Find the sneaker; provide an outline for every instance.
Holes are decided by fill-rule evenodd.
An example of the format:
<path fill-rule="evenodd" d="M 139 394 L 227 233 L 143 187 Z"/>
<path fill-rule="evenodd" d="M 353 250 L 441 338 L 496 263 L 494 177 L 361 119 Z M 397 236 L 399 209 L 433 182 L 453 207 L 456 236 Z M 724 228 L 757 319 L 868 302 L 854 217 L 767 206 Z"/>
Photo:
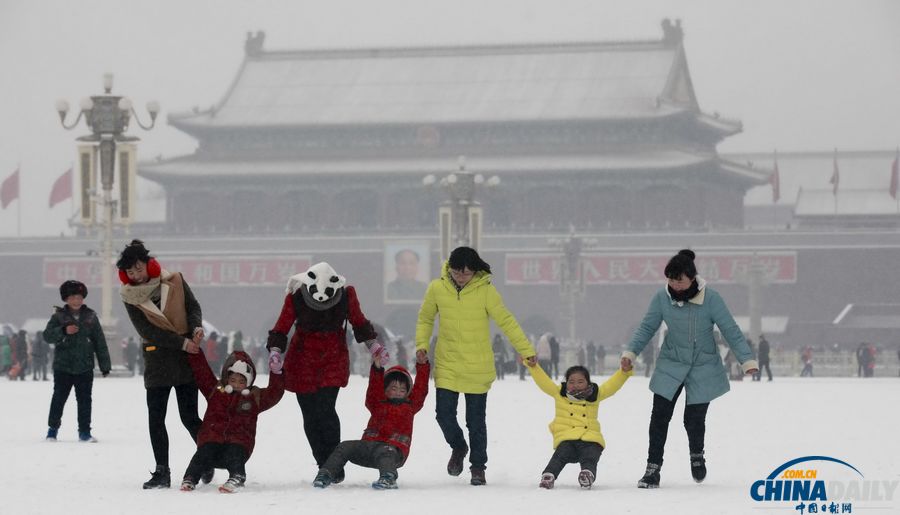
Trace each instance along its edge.
<path fill-rule="evenodd" d="M 551 473 L 543 473 L 539 485 L 540 488 L 549 489 L 553 489 L 555 481 L 555 476 Z"/>
<path fill-rule="evenodd" d="M 190 478 L 184 478 L 181 484 L 180 490 L 187 492 L 194 491 L 196 487 L 196 483 Z"/>
<path fill-rule="evenodd" d="M 170 469 L 166 466 L 157 466 L 156 470 L 152 474 L 151 479 L 144 483 L 143 484 L 143 489 L 170 488 Z"/>
<path fill-rule="evenodd" d="M 638 482 L 638 488 L 658 488 L 660 481 L 660 465 L 652 463 L 647 463 L 647 467 L 643 477 Z"/>
<path fill-rule="evenodd" d="M 582 489 L 590 489 L 595 479 L 594 473 L 587 469 L 582 469 L 578 476 L 578 482 Z"/>
<path fill-rule="evenodd" d="M 396 478 L 396 474 L 390 472 L 386 472 L 381 474 L 378 480 L 372 483 L 372 488 L 380 490 L 393 489 L 397 489 Z"/>
<path fill-rule="evenodd" d="M 215 468 L 210 468 L 202 473 L 200 479 L 203 484 L 209 484 L 212 480 L 214 476 L 215 472 Z"/>
<path fill-rule="evenodd" d="M 93 437 L 89 431 L 83 432 L 85 431 L 80 431 L 79 434 L 79 440 L 80 442 L 91 443 L 96 443 L 97 439 Z"/>
<path fill-rule="evenodd" d="M 315 478 L 313 482 L 313 486 L 317 488 L 326 488 L 334 482 L 329 472 L 324 469 L 320 469 Z"/>
<path fill-rule="evenodd" d="M 453 449 L 451 456 L 448 462 L 447 469 L 448 474 L 452 476 L 459 476 L 463 469 L 463 461 L 468 452 L 468 446 L 463 446 L 465 447 Z"/>
<path fill-rule="evenodd" d="M 226 482 L 221 485 L 218 490 L 222 493 L 233 493 L 239 488 L 243 487 L 245 482 L 245 476 L 239 474 L 235 474 L 229 478 Z"/>
<path fill-rule="evenodd" d="M 483 469 L 474 469 L 474 468 L 470 470 L 471 476 L 470 484 L 474 486 L 481 486 L 486 485 L 485 470 Z"/>
<path fill-rule="evenodd" d="M 704 481 L 707 471 L 705 463 L 704 452 L 692 453 L 690 455 L 691 473 L 693 478 L 696 483 L 700 483 Z"/>
<path fill-rule="evenodd" d="M 48 441 L 53 441 L 53 442 L 57 441 L 58 428 L 54 428 L 50 427 L 47 432 L 46 439 Z"/>

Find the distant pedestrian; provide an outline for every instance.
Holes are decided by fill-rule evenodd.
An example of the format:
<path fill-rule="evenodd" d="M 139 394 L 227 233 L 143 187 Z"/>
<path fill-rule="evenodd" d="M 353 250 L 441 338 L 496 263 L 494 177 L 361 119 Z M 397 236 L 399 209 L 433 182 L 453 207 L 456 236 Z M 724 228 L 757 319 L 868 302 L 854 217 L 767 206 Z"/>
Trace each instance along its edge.
<path fill-rule="evenodd" d="M 801 372 L 800 377 L 813 377 L 813 351 L 811 345 L 807 345 L 801 349 L 801 360 L 803 364 L 803 368 Z"/>
<path fill-rule="evenodd" d="M 860 342 L 855 352 L 855 356 L 857 363 L 857 377 L 863 377 L 865 371 L 867 355 L 866 354 L 866 342 Z"/>
<path fill-rule="evenodd" d="M 14 354 L 19 365 L 20 369 L 17 378 L 23 382 L 26 378 L 29 367 L 29 345 L 26 330 L 20 330 L 13 338 L 14 344 Z"/>
<path fill-rule="evenodd" d="M 585 347 L 586 357 L 585 366 L 591 374 L 602 375 L 602 364 L 598 368 L 597 357 L 597 353 L 598 349 L 593 340 L 589 340 Z"/>
<path fill-rule="evenodd" d="M 761 377 L 762 370 L 765 369 L 768 377 L 768 381 L 772 381 L 773 377 L 770 366 L 770 345 L 766 338 L 761 334 L 758 350 L 758 360 L 760 368 L 759 374 Z"/>
<path fill-rule="evenodd" d="M 505 343 L 501 334 L 497 333 L 494 337 L 492 344 L 492 349 L 494 356 L 495 369 L 498 379 L 502 380 L 505 379 L 505 372 L 507 356 L 505 345 Z"/>
<path fill-rule="evenodd" d="M 37 330 L 32 342 L 32 350 L 31 352 L 32 360 L 33 380 L 39 380 L 48 381 L 47 370 L 49 350 L 49 344 L 43 339 L 43 331 Z"/>
<path fill-rule="evenodd" d="M 549 337 L 550 355 L 550 369 L 547 373 L 555 379 L 558 379 L 559 375 L 560 345 L 554 334 Z M 578 363 L 584 363 L 583 360 Z"/>

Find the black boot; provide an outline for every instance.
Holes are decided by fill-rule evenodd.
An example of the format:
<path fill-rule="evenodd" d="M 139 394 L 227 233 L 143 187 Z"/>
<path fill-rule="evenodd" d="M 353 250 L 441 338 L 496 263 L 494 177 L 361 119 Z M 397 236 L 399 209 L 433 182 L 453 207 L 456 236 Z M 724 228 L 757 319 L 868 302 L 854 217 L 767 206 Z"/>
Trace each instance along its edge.
<path fill-rule="evenodd" d="M 638 488 L 658 488 L 660 481 L 660 465 L 658 464 L 648 462 L 644 475 L 638 482 Z"/>
<path fill-rule="evenodd" d="M 448 462 L 447 469 L 448 474 L 452 476 L 459 476 L 463 469 L 463 461 L 469 450 L 467 446 L 464 447 L 452 449 L 451 456 Z"/>
<path fill-rule="evenodd" d="M 700 483 L 705 479 L 707 472 L 705 463 L 704 452 L 690 454 L 691 473 L 695 482 Z"/>
<path fill-rule="evenodd" d="M 170 470 L 168 466 L 164 466 L 158 465 L 152 474 L 151 479 L 144 483 L 143 484 L 143 489 L 170 488 Z"/>

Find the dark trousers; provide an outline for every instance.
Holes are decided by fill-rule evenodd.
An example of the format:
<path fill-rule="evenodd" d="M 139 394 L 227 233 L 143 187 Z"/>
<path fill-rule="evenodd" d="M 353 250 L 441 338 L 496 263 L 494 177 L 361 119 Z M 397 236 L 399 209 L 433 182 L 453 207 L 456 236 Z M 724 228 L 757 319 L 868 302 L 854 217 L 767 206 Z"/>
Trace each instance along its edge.
<path fill-rule="evenodd" d="M 765 362 L 760 362 L 760 367 L 759 371 L 757 375 L 761 377 L 763 369 L 765 369 L 769 381 L 771 381 L 773 377 L 771 370 L 770 365 L 768 361 L 763 361 Z"/>
<path fill-rule="evenodd" d="M 813 367 L 812 363 L 806 363 L 801 371 L 800 377 L 813 377 Z"/>
<path fill-rule="evenodd" d="M 321 468 L 325 469 L 334 478 L 342 475 L 344 467 L 348 461 L 359 466 L 378 469 L 381 474 L 389 473 L 393 474 L 394 478 L 398 477 L 397 469 L 404 464 L 405 459 L 399 449 L 392 445 L 377 441 L 349 440 L 340 443 L 334 450 Z"/>
<path fill-rule="evenodd" d="M 559 375 L 559 363 L 558 358 L 554 359 L 551 359 L 550 364 L 550 368 L 547 374 L 556 379 Z"/>
<path fill-rule="evenodd" d="M 308 394 L 295 394 L 302 413 L 304 430 L 317 465 L 321 468 L 325 462 L 340 442 L 340 420 L 335 408 L 339 387 L 325 387 Z"/>
<path fill-rule="evenodd" d="M 248 458 L 245 448 L 241 445 L 230 443 L 206 443 L 199 447 L 192 458 L 183 477 L 197 483 L 204 471 L 215 468 L 224 468 L 228 470 L 230 477 L 239 476 L 246 478 L 245 464 Z"/>
<path fill-rule="evenodd" d="M 655 393 L 649 429 L 648 463 L 654 463 L 661 466 L 663 462 L 664 447 L 666 442 L 669 423 L 672 417 L 676 402 L 684 387 L 682 384 L 677 390 L 671 401 Z M 709 404 L 707 403 L 685 405 L 683 422 L 688 436 L 690 453 L 700 453 L 704 451 L 705 429 L 705 420 Z"/>
<path fill-rule="evenodd" d="M 468 430 L 470 451 L 469 458 L 471 469 L 485 470 L 488 458 L 487 453 L 486 404 L 487 394 L 475 394 L 465 393 L 466 407 L 466 426 Z M 457 420 L 457 407 L 460 393 L 437 387 L 436 392 L 436 418 L 446 441 L 453 449 L 465 448 L 467 444 L 461 428 Z"/>
<path fill-rule="evenodd" d="M 167 429 L 165 423 L 170 392 L 173 387 L 169 386 L 146 388 L 146 399 L 148 411 L 148 424 L 152 448 L 157 466 L 169 466 L 169 441 Z M 174 387 L 181 422 L 188 431 L 192 439 L 196 442 L 198 431 L 202 422 L 198 414 L 198 387 L 192 382 Z"/>
<path fill-rule="evenodd" d="M 596 476 L 597 464 L 604 448 L 598 443 L 579 440 L 568 440 L 562 442 L 558 445 L 543 472 L 553 474 L 554 477 L 558 477 L 565 465 L 571 463 L 579 463 L 582 469 L 586 469 L 591 471 Z"/>
<path fill-rule="evenodd" d="M 33 358 L 32 366 L 33 372 L 33 380 L 38 380 L 40 375 L 40 379 L 47 380 L 47 363 L 46 359 L 40 358 Z"/>
<path fill-rule="evenodd" d="M 52 428 L 59 428 L 65 404 L 74 386 L 77 406 L 78 432 L 90 432 L 91 428 L 92 396 L 93 370 L 82 374 L 70 374 L 59 371 L 54 371 L 54 386 L 48 419 L 48 426 Z"/>

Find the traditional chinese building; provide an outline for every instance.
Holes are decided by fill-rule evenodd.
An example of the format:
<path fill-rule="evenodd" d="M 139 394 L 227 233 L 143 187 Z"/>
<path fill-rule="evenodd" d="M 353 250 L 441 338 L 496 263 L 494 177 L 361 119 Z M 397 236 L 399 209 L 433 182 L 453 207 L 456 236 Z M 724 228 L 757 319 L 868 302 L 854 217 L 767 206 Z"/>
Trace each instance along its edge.
<path fill-rule="evenodd" d="M 521 232 L 575 228 L 582 230 L 734 229 L 743 227 L 743 198 L 747 188 L 765 183 L 770 173 L 721 159 L 715 149 L 720 140 L 741 131 L 741 123 L 702 112 L 689 74 L 680 25 L 665 20 L 660 40 L 453 47 L 278 51 L 265 50 L 263 33 L 247 37 L 244 61 L 222 100 L 209 110 L 169 115 L 169 123 L 198 140 L 196 154 L 139 166 L 139 174 L 164 186 L 168 193 L 167 232 L 299 234 L 434 232 L 441 193 L 425 191 L 421 179 L 428 174 L 451 172 L 462 154 L 470 171 L 499 176 L 503 185 L 484 195 L 486 230 Z"/>

